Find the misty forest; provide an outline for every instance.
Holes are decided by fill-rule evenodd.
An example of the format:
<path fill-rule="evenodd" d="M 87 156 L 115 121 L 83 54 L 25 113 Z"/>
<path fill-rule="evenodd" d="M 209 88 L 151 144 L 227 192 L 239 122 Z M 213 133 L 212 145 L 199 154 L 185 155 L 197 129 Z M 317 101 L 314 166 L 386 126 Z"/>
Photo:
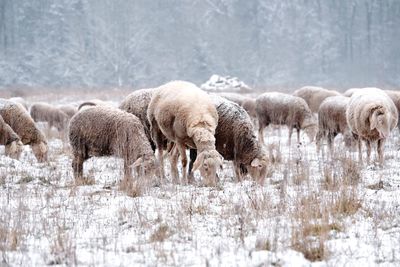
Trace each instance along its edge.
<path fill-rule="evenodd" d="M 208 79 L 213 73 L 236 76 L 252 86 L 283 85 L 287 86 L 313 84 L 343 88 L 363 85 L 392 86 L 400 84 L 400 2 L 396 0 L 379 1 L 375 0 L 268 0 L 241 1 L 237 0 L 136 0 L 130 1 L 94 0 L 64 0 L 52 1 L 0 0 L 0 86 L 17 85 L 68 86 L 155 86 L 173 79 L 189 80 L 198 84 Z"/>

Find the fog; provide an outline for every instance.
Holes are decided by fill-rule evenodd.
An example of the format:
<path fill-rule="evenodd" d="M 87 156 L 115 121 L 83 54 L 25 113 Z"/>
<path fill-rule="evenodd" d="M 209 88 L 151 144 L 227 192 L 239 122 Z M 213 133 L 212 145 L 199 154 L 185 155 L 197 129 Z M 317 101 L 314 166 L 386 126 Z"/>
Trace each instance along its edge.
<path fill-rule="evenodd" d="M 214 74 L 237 76 L 252 87 L 275 86 L 298 86 L 310 84 L 343 88 L 354 86 L 370 86 L 395 87 L 400 84 L 400 0 L 379 1 L 375 0 L 203 0 L 56 0 L 0 0 L 0 87 L 20 85 L 57 87 L 86 86 L 117 86 L 144 87 L 155 86 L 170 80 L 181 79 L 201 84 Z"/>

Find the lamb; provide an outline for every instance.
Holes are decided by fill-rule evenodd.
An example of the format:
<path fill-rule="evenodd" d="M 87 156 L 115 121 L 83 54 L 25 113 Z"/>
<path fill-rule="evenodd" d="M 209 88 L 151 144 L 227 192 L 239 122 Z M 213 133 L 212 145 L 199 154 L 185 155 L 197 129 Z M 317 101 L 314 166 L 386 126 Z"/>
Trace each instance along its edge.
<path fill-rule="evenodd" d="M 289 129 L 289 138 L 288 143 L 291 144 L 291 137 L 294 127 L 297 131 L 297 141 L 300 142 L 300 130 L 304 130 L 311 141 L 313 141 L 317 131 L 317 125 L 316 120 L 313 115 L 305 100 L 299 97 L 277 92 L 271 92 L 260 95 L 256 100 L 256 110 L 259 123 L 259 139 L 262 144 L 264 144 L 264 138 L 263 131 L 270 123 L 280 125 L 287 125 Z"/>
<path fill-rule="evenodd" d="M 149 177 L 154 174 L 155 166 L 155 157 L 148 140 L 145 134 L 143 126 L 138 118 L 133 115 L 115 108 L 103 106 L 98 106 L 79 111 L 70 121 L 69 134 L 70 143 L 72 148 L 73 157 L 72 166 L 74 173 L 75 180 L 78 181 L 83 178 L 83 162 L 91 157 L 104 156 L 114 156 L 122 158 L 124 162 L 124 179 L 130 180 L 132 176 L 131 166 L 137 169 L 141 167 L 144 177 Z"/>
<path fill-rule="evenodd" d="M 218 122 L 218 114 L 208 94 L 203 91 L 193 84 L 188 82 L 180 81 L 173 81 L 157 88 L 152 97 L 148 108 L 147 117 L 149 121 L 152 138 L 155 143 L 158 150 L 158 157 L 161 167 L 162 176 L 164 176 L 163 151 L 163 143 L 166 137 L 169 142 L 174 142 L 175 146 L 171 158 L 171 171 L 174 181 L 178 181 L 178 174 L 177 161 L 180 153 L 183 170 L 183 178 L 186 183 L 187 179 L 186 169 L 187 165 L 186 148 L 188 147 L 197 149 L 199 154 L 193 166 L 193 171 L 199 169 L 201 174 L 205 179 L 207 185 L 215 185 L 217 167 L 222 167 L 223 157 L 215 150 L 215 139 L 214 135 Z"/>
<path fill-rule="evenodd" d="M 38 162 L 43 162 L 47 161 L 47 157 L 48 151 L 47 141 L 43 133 L 38 129 L 33 120 L 27 112 L 19 105 L 11 101 L 4 99 L 0 99 L 0 114 L 4 120 L 13 130 L 19 137 L 21 141 L 24 145 L 30 145 L 35 156 Z"/>
<path fill-rule="evenodd" d="M 120 109 L 137 116 L 142 123 L 147 137 L 150 142 L 153 151 L 155 151 L 155 145 L 151 137 L 150 130 L 150 124 L 147 118 L 147 109 L 155 89 L 151 88 L 149 89 L 143 89 L 137 90 L 128 95 L 121 103 L 119 107 Z"/>
<path fill-rule="evenodd" d="M 333 96 L 325 99 L 321 104 L 318 111 L 318 121 L 319 127 L 316 139 L 317 151 L 321 150 L 320 149 L 320 144 L 322 139 L 327 139 L 329 148 L 332 156 L 333 153 L 333 141 L 335 137 L 339 134 L 343 135 L 346 146 L 351 146 L 353 139 L 352 135 L 349 128 L 347 124 L 346 115 L 346 111 L 350 98 L 343 96 Z"/>
<path fill-rule="evenodd" d="M 255 119 L 257 118 L 256 107 L 256 100 L 251 98 L 250 98 L 243 101 L 241 106 L 242 106 L 244 110 L 248 113 L 250 117 Z"/>
<path fill-rule="evenodd" d="M 365 141 L 367 148 L 367 164 L 370 160 L 371 148 L 371 143 L 377 142 L 377 152 L 380 165 L 383 165 L 384 161 L 383 152 L 384 143 L 393 128 L 397 125 L 398 119 L 398 112 L 393 102 L 387 94 L 383 90 L 376 88 L 364 88 L 353 94 L 347 107 L 346 114 L 346 119 L 351 131 L 358 142 L 359 160 L 362 164 L 362 155 L 361 151 L 362 145 L 362 141 Z"/>
<path fill-rule="evenodd" d="M 243 175 L 249 172 L 253 179 L 263 185 L 267 170 L 267 164 L 268 160 L 265 151 L 263 150 L 254 133 L 254 128 L 250 118 L 246 111 L 241 107 L 235 103 L 234 103 L 214 94 L 211 98 L 217 110 L 219 118 L 215 133 L 215 137 L 216 141 L 215 145 L 218 152 L 223 156 L 225 160 L 233 161 L 236 176 L 237 180 L 241 180 Z M 191 170 L 193 163 L 196 159 L 196 150 L 190 150 L 189 178 L 191 175 Z"/>
<path fill-rule="evenodd" d="M 65 113 L 69 118 L 69 119 L 73 117 L 78 111 L 78 108 L 75 106 L 71 104 L 67 105 L 62 105 L 58 107 L 61 111 Z"/>
<path fill-rule="evenodd" d="M 336 91 L 332 90 L 328 90 L 321 87 L 310 86 L 306 86 L 296 90 L 292 95 L 297 96 L 303 98 L 306 102 L 313 113 L 317 113 L 320 105 L 324 99 L 331 96 L 335 96 L 342 95 Z"/>
<path fill-rule="evenodd" d="M 21 104 L 23 108 L 27 111 L 29 110 L 29 107 L 25 99 L 21 97 L 12 97 L 7 100 L 14 102 L 15 103 Z"/>
<path fill-rule="evenodd" d="M 23 145 L 18 136 L 11 128 L 3 119 L 0 115 L 0 145 L 4 145 L 5 147 L 5 155 L 15 159 L 18 159 L 22 151 L 23 147 Z"/>
<path fill-rule="evenodd" d="M 69 116 L 58 108 L 52 105 L 45 103 L 35 103 L 31 106 L 30 113 L 31 116 L 35 122 L 47 122 L 49 128 L 56 127 L 59 132 L 63 131 L 67 126 L 69 120 Z"/>

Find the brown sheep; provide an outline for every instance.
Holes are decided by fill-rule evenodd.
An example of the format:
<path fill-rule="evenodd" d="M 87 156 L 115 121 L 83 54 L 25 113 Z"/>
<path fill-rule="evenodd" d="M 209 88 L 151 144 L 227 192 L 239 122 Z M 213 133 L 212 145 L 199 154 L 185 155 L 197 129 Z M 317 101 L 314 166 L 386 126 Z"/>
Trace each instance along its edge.
<path fill-rule="evenodd" d="M 306 86 L 297 90 L 292 94 L 295 96 L 300 97 L 304 99 L 313 113 L 317 113 L 320 105 L 324 99 L 331 96 L 335 96 L 342 95 L 338 92 L 333 90 L 328 90 L 321 87 L 310 86 Z"/>
<path fill-rule="evenodd" d="M 251 117 L 255 119 L 256 118 L 255 103 L 255 99 L 252 98 L 241 94 L 235 93 L 215 93 L 210 95 L 216 95 L 224 98 L 238 104 L 239 105 L 243 107 L 250 116 Z"/>
<path fill-rule="evenodd" d="M 318 121 L 319 127 L 316 139 L 317 151 L 321 150 L 320 149 L 320 144 L 323 139 L 327 139 L 329 148 L 332 156 L 333 150 L 333 142 L 335 137 L 339 134 L 343 135 L 346 146 L 351 146 L 353 139 L 349 128 L 347 124 L 346 115 L 346 111 L 350 98 L 343 96 L 333 96 L 325 99 L 321 104 L 319 108 L 318 115 Z"/>
<path fill-rule="evenodd" d="M 83 173 L 83 162 L 91 157 L 104 156 L 115 156 L 124 159 L 124 178 L 129 180 L 132 176 L 131 165 L 135 168 L 141 167 L 145 178 L 153 175 L 155 168 L 155 158 L 149 142 L 145 134 L 143 126 L 138 118 L 133 115 L 115 108 L 99 106 L 79 111 L 70 121 L 69 136 L 73 154 L 73 160 L 72 165 L 75 179 L 79 181 L 82 177 Z"/>
<path fill-rule="evenodd" d="M 155 145 L 151 137 L 150 130 L 150 124 L 147 118 L 147 109 L 155 89 L 143 89 L 137 90 L 128 95 L 121 103 L 119 107 L 120 109 L 132 114 L 138 117 L 142 123 L 144 127 L 145 131 L 147 137 L 150 142 L 153 151 L 155 151 Z"/>
<path fill-rule="evenodd" d="M 346 111 L 346 119 L 352 133 L 358 141 L 359 160 L 362 164 L 362 155 L 361 151 L 362 141 L 365 141 L 367 146 L 367 164 L 370 160 L 371 148 L 371 142 L 377 142 L 377 151 L 379 163 L 382 165 L 384 161 L 383 152 L 384 143 L 393 128 L 396 127 L 398 120 L 398 112 L 396 107 L 391 99 L 383 90 L 376 88 L 363 88 L 363 89 L 354 93 L 351 98 Z"/>
<path fill-rule="evenodd" d="M 0 115 L 0 145 L 4 145 L 5 147 L 5 154 L 11 158 L 18 159 L 22 151 L 23 147 L 23 145 L 18 136 L 12 129 L 3 119 Z"/>
<path fill-rule="evenodd" d="M 215 134 L 216 141 L 215 145 L 218 152 L 227 160 L 233 161 L 236 177 L 240 181 L 244 175 L 248 172 L 254 180 L 263 185 L 266 174 L 268 159 L 254 132 L 254 128 L 250 118 L 244 109 L 237 104 L 216 95 L 212 95 L 211 98 L 217 110 L 219 119 Z M 196 150 L 191 149 L 190 155 L 189 174 L 196 157 Z"/>
<path fill-rule="evenodd" d="M 300 130 L 304 130 L 312 142 L 316 134 L 317 128 L 316 120 L 306 102 L 302 98 L 278 92 L 271 92 L 269 93 L 265 93 L 259 96 L 256 100 L 256 110 L 259 123 L 259 139 L 262 144 L 264 144 L 264 139 L 263 130 L 270 124 L 287 125 L 289 129 L 289 137 L 288 144 L 290 145 L 291 141 L 291 137 L 294 127 L 297 131 L 297 141 L 300 142 Z"/>
<path fill-rule="evenodd" d="M 20 138 L 21 142 L 25 145 L 30 145 L 35 156 L 38 161 L 41 162 L 47 161 L 48 148 L 46 139 L 42 132 L 38 129 L 33 120 L 27 112 L 19 105 L 11 101 L 4 99 L 0 99 L 0 114 L 3 118 L 5 122 L 9 125 Z"/>
<path fill-rule="evenodd" d="M 35 103 L 31 106 L 30 113 L 31 116 L 35 122 L 47 122 L 49 128 L 56 127 L 59 132 L 60 130 L 60 132 L 65 130 L 68 124 L 69 118 L 69 116 L 60 109 L 59 108 L 49 104 L 45 103 Z"/>
<path fill-rule="evenodd" d="M 218 122 L 218 114 L 208 94 L 203 91 L 193 84 L 188 82 L 180 81 L 173 81 L 159 87 L 154 93 L 149 105 L 147 115 L 151 128 L 152 139 L 156 144 L 163 177 L 163 146 L 165 138 L 171 142 L 174 142 L 176 149 L 174 149 L 171 158 L 171 172 L 174 180 L 178 181 L 178 174 L 177 161 L 180 153 L 183 170 L 183 176 L 185 183 L 187 180 L 187 165 L 186 148 L 196 148 L 199 152 L 197 159 L 194 163 L 193 170 L 199 169 L 201 174 L 206 180 L 206 185 L 211 185 L 215 184 L 217 167 L 222 167 L 222 156 L 215 150 L 215 139 L 214 135 Z"/>

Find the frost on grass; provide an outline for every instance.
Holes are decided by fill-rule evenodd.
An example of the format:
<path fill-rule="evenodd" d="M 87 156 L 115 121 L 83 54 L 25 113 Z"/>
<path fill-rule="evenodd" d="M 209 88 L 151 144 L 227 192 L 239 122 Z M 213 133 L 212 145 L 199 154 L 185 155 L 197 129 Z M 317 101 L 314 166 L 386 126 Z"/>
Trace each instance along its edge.
<path fill-rule="evenodd" d="M 20 162 L 4 157 L 4 149 L 0 148 L 0 262 L 11 265 L 97 265 L 110 266 L 133 265 L 240 265 L 306 265 L 315 263 L 329 266 L 379 264 L 400 265 L 400 176 L 398 160 L 399 137 L 396 131 L 386 145 L 386 166 L 382 169 L 373 165 L 360 167 L 357 162 L 357 153 L 338 148 L 334 157 L 318 156 L 314 144 L 302 141 L 303 145 L 286 146 L 287 137 L 267 128 L 266 135 L 266 148 L 271 158 L 271 167 L 265 185 L 261 186 L 249 180 L 238 183 L 234 182 L 232 164 L 225 161 L 220 184 L 214 188 L 189 185 L 185 186 L 166 184 L 156 187 L 147 181 L 125 183 L 121 179 L 123 175 L 121 160 L 114 158 L 93 158 L 84 163 L 84 175 L 89 182 L 78 184 L 73 180 L 70 153 L 67 145 L 54 137 L 50 142 L 50 163 L 37 163 L 29 148 L 25 148 Z M 339 147 L 342 143 L 339 137 L 334 144 Z"/>

